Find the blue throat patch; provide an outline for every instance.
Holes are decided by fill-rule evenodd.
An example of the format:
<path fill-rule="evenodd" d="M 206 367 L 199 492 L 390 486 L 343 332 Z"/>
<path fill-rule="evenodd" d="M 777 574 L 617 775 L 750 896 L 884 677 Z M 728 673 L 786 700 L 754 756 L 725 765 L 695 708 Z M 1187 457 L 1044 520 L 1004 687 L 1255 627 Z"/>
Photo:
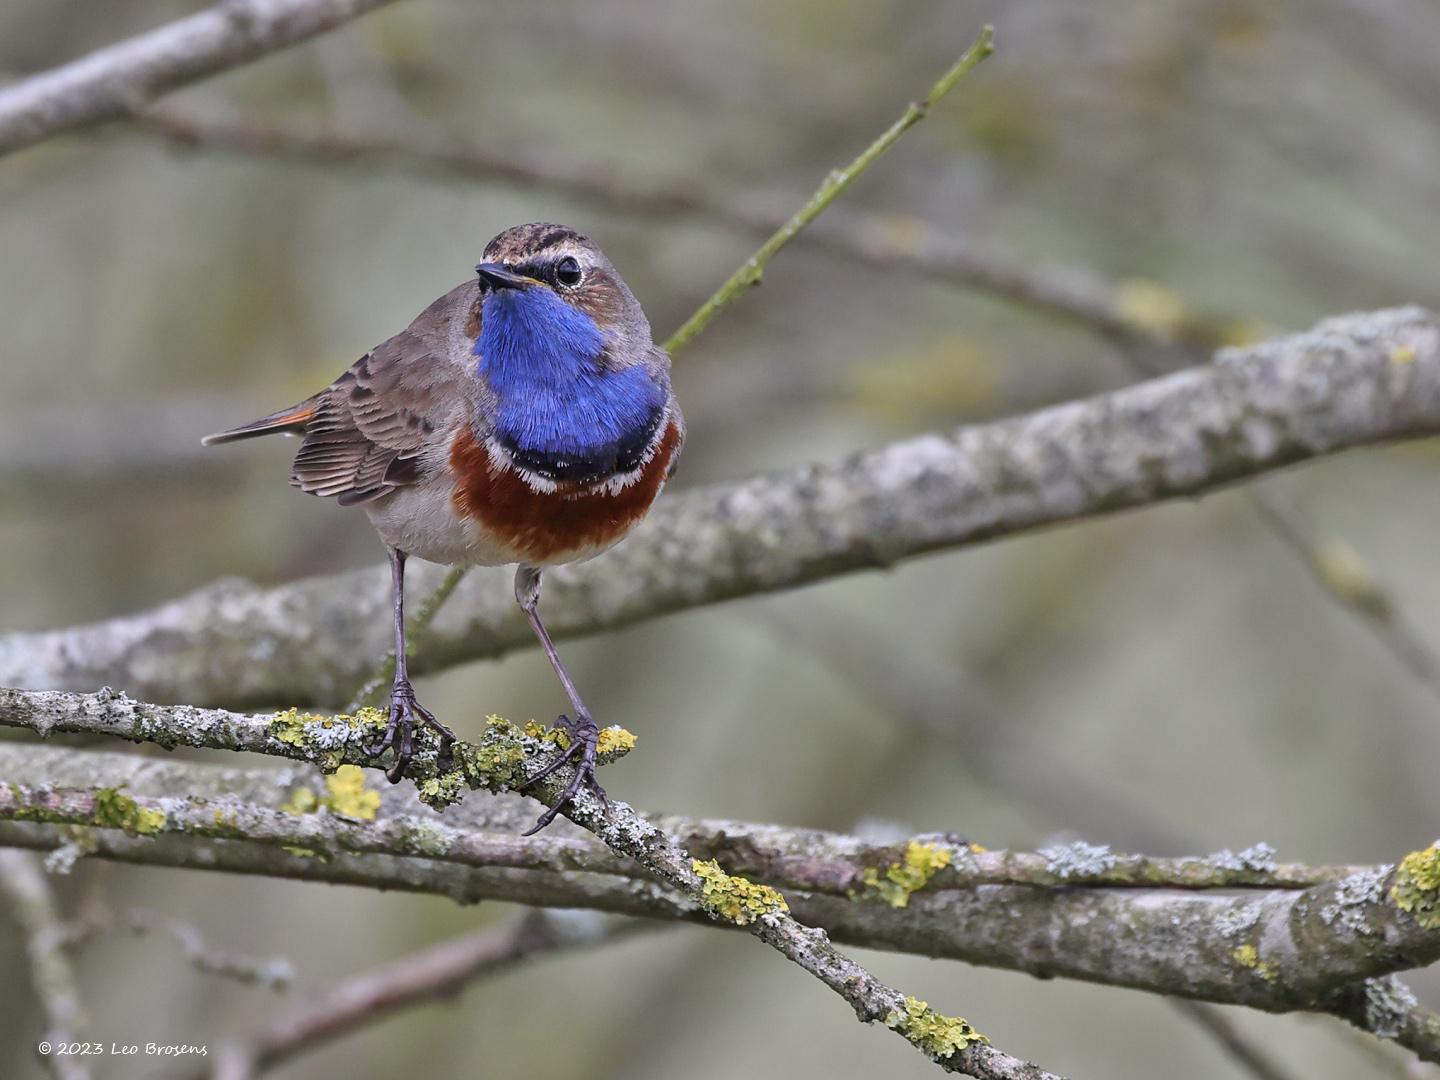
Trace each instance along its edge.
<path fill-rule="evenodd" d="M 606 336 L 590 316 L 566 303 L 548 287 L 493 290 L 484 300 L 480 332 L 473 351 L 480 358 L 476 368 L 498 398 L 497 434 L 523 465 L 558 479 L 598 479 L 620 469 L 633 468 L 658 425 L 666 395 L 641 364 L 613 371 L 600 363 Z"/>

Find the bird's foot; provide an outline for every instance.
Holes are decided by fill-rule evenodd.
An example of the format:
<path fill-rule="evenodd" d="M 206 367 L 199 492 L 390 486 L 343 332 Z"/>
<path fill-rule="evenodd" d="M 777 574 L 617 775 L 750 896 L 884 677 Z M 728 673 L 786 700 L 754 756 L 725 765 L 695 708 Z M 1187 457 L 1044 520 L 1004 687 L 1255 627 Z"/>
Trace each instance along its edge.
<path fill-rule="evenodd" d="M 393 784 L 401 780 L 413 756 L 413 736 L 416 725 L 423 723 L 436 731 L 440 741 L 439 763 L 442 769 L 448 768 L 451 761 L 451 746 L 456 740 L 456 735 L 416 700 L 414 689 L 408 681 L 397 679 L 392 688 L 387 729 L 383 739 L 377 744 L 364 748 L 368 757 L 377 757 L 393 745 L 395 752 L 395 761 L 386 772 L 387 779 Z"/>
<path fill-rule="evenodd" d="M 556 726 L 566 731 L 570 740 L 569 747 L 524 784 L 521 790 L 540 782 L 568 762 L 574 761 L 574 774 L 562 791 L 557 801 L 539 817 L 535 826 L 522 835 L 527 836 L 536 834 L 550 824 L 583 787 L 587 787 L 607 810 L 609 805 L 605 790 L 599 785 L 596 774 L 599 729 L 591 717 L 584 713 L 579 713 L 573 722 L 566 714 L 559 717 Z"/>

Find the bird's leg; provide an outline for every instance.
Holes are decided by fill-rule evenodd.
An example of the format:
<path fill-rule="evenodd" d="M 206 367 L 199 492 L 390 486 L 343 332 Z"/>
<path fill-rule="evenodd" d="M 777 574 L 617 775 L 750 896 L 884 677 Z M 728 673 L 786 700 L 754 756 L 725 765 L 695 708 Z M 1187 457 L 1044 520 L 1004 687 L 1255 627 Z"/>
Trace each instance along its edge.
<path fill-rule="evenodd" d="M 396 548 L 387 548 L 391 566 L 395 640 L 395 674 L 392 687 L 387 730 L 381 742 L 365 749 L 368 756 L 377 757 L 393 744 L 396 754 L 395 761 L 385 774 L 392 784 L 400 781 L 411 759 L 413 751 L 413 731 L 417 719 L 435 730 L 440 736 L 440 758 L 442 767 L 449 763 L 451 746 L 456 738 L 453 732 L 437 720 L 433 714 L 418 703 L 407 670 L 404 611 L 404 570 L 406 553 Z"/>
<path fill-rule="evenodd" d="M 528 781 L 525 786 L 533 785 L 548 776 L 568 761 L 575 760 L 575 774 L 566 785 L 556 803 L 540 816 L 535 826 L 524 835 L 532 835 L 549 825 L 584 785 L 588 786 L 604 806 L 608 807 L 608 800 L 596 777 L 598 729 L 561 660 L 538 611 L 541 577 L 540 569 L 522 564 L 517 571 L 515 582 L 516 597 L 571 703 L 574 716 L 560 715 L 557 725 L 565 729 L 570 737 L 570 746 Z"/>

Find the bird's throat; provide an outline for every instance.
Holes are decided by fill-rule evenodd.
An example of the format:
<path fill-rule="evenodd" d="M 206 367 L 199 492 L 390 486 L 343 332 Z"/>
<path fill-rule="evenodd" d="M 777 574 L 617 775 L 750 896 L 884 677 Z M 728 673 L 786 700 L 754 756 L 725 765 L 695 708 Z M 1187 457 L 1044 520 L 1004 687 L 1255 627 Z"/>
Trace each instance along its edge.
<path fill-rule="evenodd" d="M 546 287 L 499 291 L 486 296 L 476 346 L 478 375 L 485 380 L 496 399 L 495 434 L 524 466 L 552 479 L 601 480 L 637 457 L 655 434 L 663 414 L 665 394 L 642 363 L 620 364 L 607 355 L 608 337 L 588 314 L 566 303 Z"/>

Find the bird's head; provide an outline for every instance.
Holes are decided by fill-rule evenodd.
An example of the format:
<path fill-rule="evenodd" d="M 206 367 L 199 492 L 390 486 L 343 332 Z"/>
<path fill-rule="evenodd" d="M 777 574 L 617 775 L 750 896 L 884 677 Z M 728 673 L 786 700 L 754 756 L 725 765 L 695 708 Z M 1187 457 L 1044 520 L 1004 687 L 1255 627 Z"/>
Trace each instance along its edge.
<path fill-rule="evenodd" d="M 509 228 L 488 242 L 477 270 L 482 297 L 482 325 L 489 347 L 485 352 L 521 350 L 538 359 L 545 356 L 591 359 L 604 352 L 607 364 L 624 367 L 632 357 L 637 360 L 652 348 L 651 331 L 643 310 L 610 261 L 589 238 L 569 227 L 548 223 L 532 223 Z"/>

